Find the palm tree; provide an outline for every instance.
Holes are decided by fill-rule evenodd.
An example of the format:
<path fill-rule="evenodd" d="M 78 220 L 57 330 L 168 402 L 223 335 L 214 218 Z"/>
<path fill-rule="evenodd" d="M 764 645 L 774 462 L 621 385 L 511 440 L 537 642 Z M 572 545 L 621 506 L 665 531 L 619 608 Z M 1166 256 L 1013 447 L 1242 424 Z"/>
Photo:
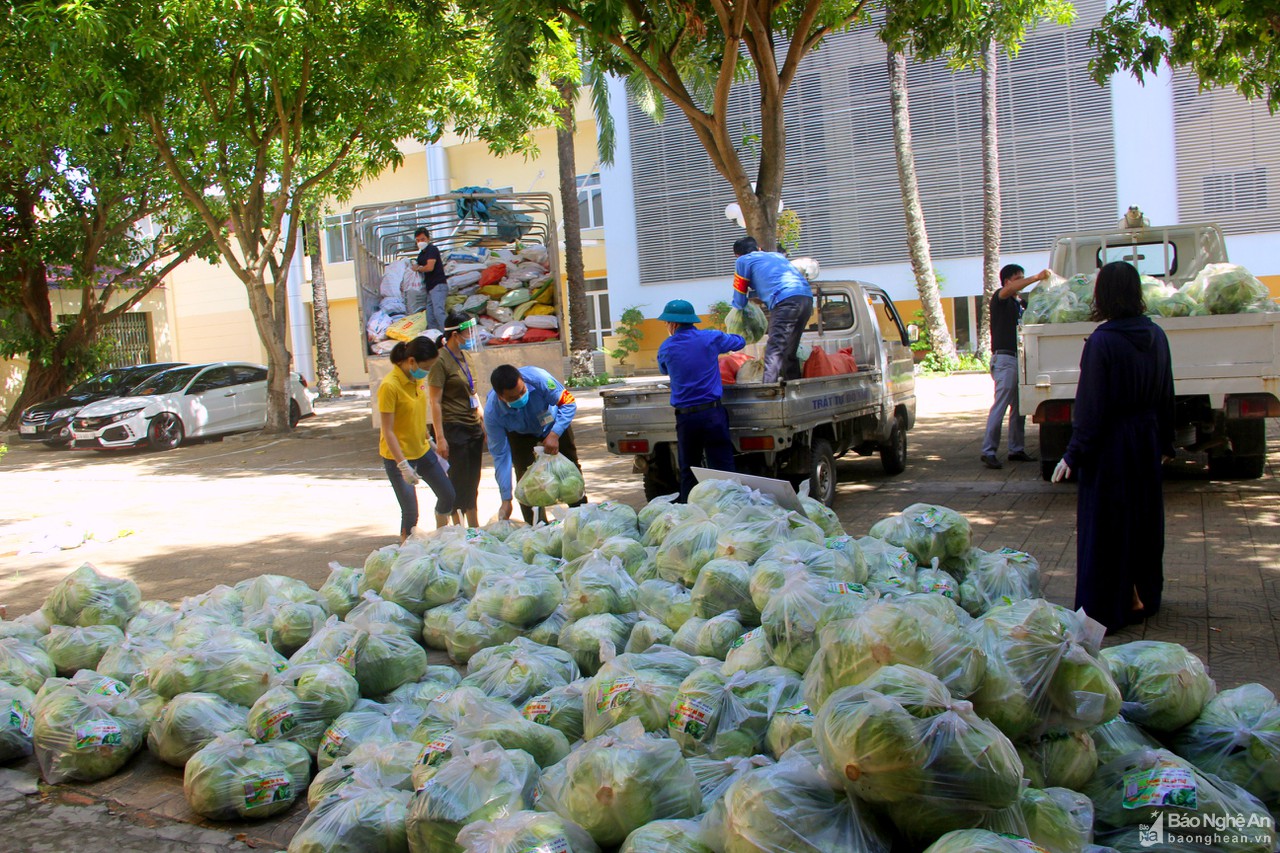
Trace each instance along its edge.
<path fill-rule="evenodd" d="M 982 112 L 981 140 L 983 169 L 983 293 L 978 310 L 979 326 L 975 353 L 990 356 L 990 328 L 989 305 L 992 296 L 999 286 L 999 255 L 1001 236 L 1001 210 L 996 91 L 997 55 L 997 44 L 994 38 L 988 41 L 981 73 L 981 90 Z"/>
<path fill-rule="evenodd" d="M 560 199 L 561 203 L 568 311 L 569 333 L 573 376 L 583 378 L 593 376 L 592 355 L 594 344 L 590 329 L 590 315 L 588 311 L 581 237 L 574 136 L 576 129 L 575 106 L 578 86 L 572 81 L 562 78 L 557 84 L 563 100 L 557 110 L 558 118 L 556 133 Z"/>
<path fill-rule="evenodd" d="M 327 293 L 327 282 L 323 260 L 322 238 L 320 217 L 316 208 L 312 207 L 308 212 L 305 224 L 306 250 L 312 262 L 313 320 L 316 355 L 316 372 L 317 390 L 322 398 L 334 398 L 340 394 L 340 381 L 333 354 L 329 304 Z"/>
<path fill-rule="evenodd" d="M 942 309 L 938 284 L 933 266 L 916 173 L 909 115 L 906 58 L 903 53 L 890 48 L 888 61 L 890 77 L 890 99 L 895 149 L 907 234 L 908 248 L 926 327 L 933 350 L 941 360 L 953 363 L 958 360 L 955 346 Z"/>

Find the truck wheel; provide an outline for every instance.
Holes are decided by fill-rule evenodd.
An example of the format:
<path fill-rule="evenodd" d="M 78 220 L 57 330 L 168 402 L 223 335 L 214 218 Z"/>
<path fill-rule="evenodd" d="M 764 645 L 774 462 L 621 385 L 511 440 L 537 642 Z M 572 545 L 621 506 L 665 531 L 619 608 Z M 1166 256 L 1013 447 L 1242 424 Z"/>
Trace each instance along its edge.
<path fill-rule="evenodd" d="M 810 448 L 810 496 L 828 506 L 832 506 L 836 495 L 837 475 L 834 453 L 830 442 L 824 438 L 814 438 Z"/>
<path fill-rule="evenodd" d="M 902 473 L 905 469 L 907 461 L 907 428 L 900 416 L 896 418 L 887 443 L 880 445 L 880 453 L 883 469 L 888 475 L 896 475 Z"/>
<path fill-rule="evenodd" d="M 1041 459 L 1040 464 L 1041 477 L 1046 482 L 1051 482 L 1054 471 L 1059 460 L 1057 459 Z"/>
<path fill-rule="evenodd" d="M 1230 452 L 1211 453 L 1208 462 L 1210 476 L 1215 479 L 1258 479 L 1264 474 L 1266 459 L 1266 420 L 1230 420 L 1226 425 L 1226 432 L 1232 448 Z"/>
<path fill-rule="evenodd" d="M 679 486 L 678 473 L 670 461 L 670 453 L 662 447 L 649 461 L 643 475 L 643 483 L 646 501 L 651 501 L 659 497 L 679 492 Z"/>

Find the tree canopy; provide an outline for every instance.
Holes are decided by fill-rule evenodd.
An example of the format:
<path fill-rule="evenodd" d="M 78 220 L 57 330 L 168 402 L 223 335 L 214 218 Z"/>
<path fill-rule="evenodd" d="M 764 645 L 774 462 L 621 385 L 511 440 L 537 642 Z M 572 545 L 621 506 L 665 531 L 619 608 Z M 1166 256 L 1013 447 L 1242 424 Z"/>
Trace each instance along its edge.
<path fill-rule="evenodd" d="M 1280 106 L 1280 4 L 1253 0 L 1219 0 L 1209 3 L 1192 0 L 1121 0 L 1110 8 L 1089 42 L 1097 52 L 1090 69 L 1100 84 L 1122 69 L 1131 72 L 1140 79 L 1164 65 L 1192 70 L 1204 86 L 1234 86 L 1247 98 L 1265 100 L 1273 114 Z"/>

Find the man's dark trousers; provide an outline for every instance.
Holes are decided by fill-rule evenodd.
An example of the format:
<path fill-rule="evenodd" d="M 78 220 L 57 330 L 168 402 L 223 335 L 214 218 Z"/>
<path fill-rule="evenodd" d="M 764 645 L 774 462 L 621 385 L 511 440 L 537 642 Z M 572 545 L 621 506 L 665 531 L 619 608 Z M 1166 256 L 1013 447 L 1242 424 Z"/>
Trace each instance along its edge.
<path fill-rule="evenodd" d="M 764 382 L 771 383 L 779 379 L 794 380 L 801 378 L 801 369 L 797 354 L 800 341 L 812 313 L 813 301 L 810 296 L 792 296 L 778 302 L 770 312 L 770 321 L 764 358 Z"/>
<path fill-rule="evenodd" d="M 678 458 L 680 470 L 680 502 L 686 502 L 690 491 L 697 481 L 690 468 L 695 466 L 730 472 L 735 471 L 733 448 L 726 409 L 718 403 L 712 407 L 684 413 L 678 409 L 676 416 L 678 448 Z"/>

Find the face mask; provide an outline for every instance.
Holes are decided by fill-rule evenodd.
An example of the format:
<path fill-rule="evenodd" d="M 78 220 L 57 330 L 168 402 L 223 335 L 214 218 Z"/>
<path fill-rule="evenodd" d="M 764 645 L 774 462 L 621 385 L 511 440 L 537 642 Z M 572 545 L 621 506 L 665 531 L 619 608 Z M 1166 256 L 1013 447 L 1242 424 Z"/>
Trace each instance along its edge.
<path fill-rule="evenodd" d="M 417 245 L 420 249 L 424 248 L 429 244 L 425 241 L 417 241 Z"/>
<path fill-rule="evenodd" d="M 461 342 L 460 347 L 463 351 L 472 351 L 476 349 L 476 344 L 475 340 L 471 338 L 467 338 Z"/>
<path fill-rule="evenodd" d="M 410 371 L 410 376 L 416 380 L 425 379 L 428 375 L 428 371 L 421 369 L 414 369 Z"/>
<path fill-rule="evenodd" d="M 508 406 L 513 409 L 522 409 L 527 405 L 529 398 L 529 392 L 527 388 L 521 397 L 513 401 L 508 402 Z"/>

